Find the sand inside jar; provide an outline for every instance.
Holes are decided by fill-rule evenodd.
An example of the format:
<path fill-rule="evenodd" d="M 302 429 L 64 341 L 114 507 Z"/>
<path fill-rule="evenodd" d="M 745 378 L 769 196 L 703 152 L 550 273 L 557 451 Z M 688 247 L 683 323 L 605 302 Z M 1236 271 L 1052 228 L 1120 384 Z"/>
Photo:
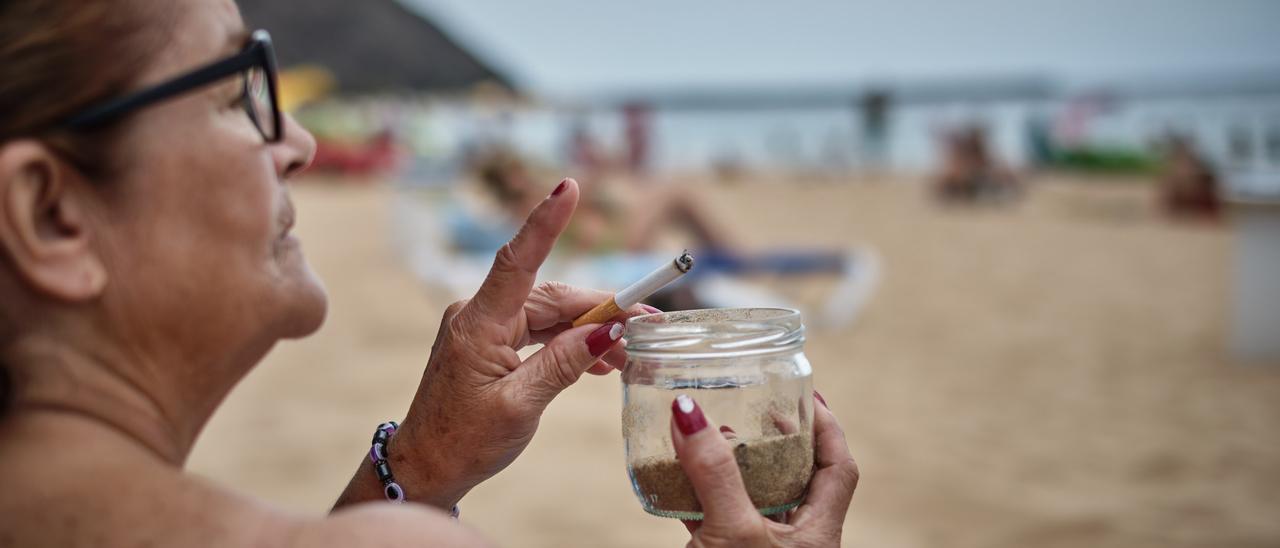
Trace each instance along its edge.
<path fill-rule="evenodd" d="M 812 436 L 808 433 L 798 433 L 752 439 L 735 443 L 733 451 L 751 501 L 758 509 L 775 508 L 798 501 L 804 494 L 813 472 Z M 675 456 L 657 456 L 637 460 L 632 467 L 633 479 L 637 488 L 654 511 L 701 513 L 701 507 L 694 490 Z"/>

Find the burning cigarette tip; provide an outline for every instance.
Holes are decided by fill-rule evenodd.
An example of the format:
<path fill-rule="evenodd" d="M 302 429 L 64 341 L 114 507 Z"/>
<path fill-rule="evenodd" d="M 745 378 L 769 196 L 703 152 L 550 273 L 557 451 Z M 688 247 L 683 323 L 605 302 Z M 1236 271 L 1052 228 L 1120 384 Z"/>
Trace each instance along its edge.
<path fill-rule="evenodd" d="M 688 250 L 684 250 L 680 256 L 675 259 L 674 263 L 676 268 L 682 273 L 687 273 L 694 267 L 694 259 Z"/>

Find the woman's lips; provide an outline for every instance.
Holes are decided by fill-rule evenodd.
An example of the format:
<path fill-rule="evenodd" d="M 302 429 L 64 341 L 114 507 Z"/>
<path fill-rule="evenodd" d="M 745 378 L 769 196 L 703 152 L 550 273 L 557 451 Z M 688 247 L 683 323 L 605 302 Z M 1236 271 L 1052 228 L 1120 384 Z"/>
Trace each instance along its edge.
<path fill-rule="evenodd" d="M 290 232 L 295 224 L 296 218 L 296 212 L 291 202 L 286 202 L 286 207 L 279 217 L 280 233 L 280 238 L 283 239 L 291 236 Z"/>

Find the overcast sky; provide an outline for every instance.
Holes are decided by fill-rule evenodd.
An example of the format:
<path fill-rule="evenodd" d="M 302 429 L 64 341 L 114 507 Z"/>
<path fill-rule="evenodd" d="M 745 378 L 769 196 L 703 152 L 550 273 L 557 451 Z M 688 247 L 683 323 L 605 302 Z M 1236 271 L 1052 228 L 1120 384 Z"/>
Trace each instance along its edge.
<path fill-rule="evenodd" d="M 939 0 L 832 0 L 401 0 L 440 20 L 446 31 L 533 90 L 555 94 L 585 94 L 639 87 L 650 89 L 742 83 L 771 85 L 856 83 L 868 79 L 908 79 L 1041 74 L 1076 83 L 1116 79 L 1246 73 L 1280 76 L 1280 0 Z"/>

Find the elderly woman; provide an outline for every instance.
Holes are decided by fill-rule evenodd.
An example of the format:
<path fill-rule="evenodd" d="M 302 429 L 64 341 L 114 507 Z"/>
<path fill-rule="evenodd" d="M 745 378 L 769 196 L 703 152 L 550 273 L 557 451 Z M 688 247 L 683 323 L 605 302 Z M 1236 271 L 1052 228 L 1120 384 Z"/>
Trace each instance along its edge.
<path fill-rule="evenodd" d="M 621 320 L 571 329 L 568 322 L 607 295 L 557 284 L 533 285 L 536 272 L 574 210 L 580 189 L 567 179 L 534 208 L 522 230 L 497 255 L 491 272 L 474 298 L 448 308 L 421 384 L 398 430 L 379 428 L 378 465 L 352 446 L 353 478 L 328 517 L 297 515 L 182 473 L 194 439 L 229 390 L 281 339 L 305 336 L 318 328 L 325 314 L 326 296 L 291 230 L 295 214 L 284 183 L 307 167 L 315 146 L 309 134 L 276 108 L 274 60 L 267 34 L 247 31 L 232 0 L 106 1 L 6 0 L 0 4 L 0 373 L 0 395 L 0 546 L 464 546 L 484 544 L 479 534 L 449 518 L 467 491 L 510 464 L 530 442 L 544 407 L 584 372 L 604 373 L 621 363 Z M 836 546 L 858 474 L 830 411 L 816 405 L 817 470 L 805 504 L 784 520 L 766 519 L 752 509 L 728 445 L 696 408 L 673 417 L 676 446 L 708 517 L 690 532 L 699 546 Z M 547 345 L 522 362 L 515 351 L 530 342 Z"/>

